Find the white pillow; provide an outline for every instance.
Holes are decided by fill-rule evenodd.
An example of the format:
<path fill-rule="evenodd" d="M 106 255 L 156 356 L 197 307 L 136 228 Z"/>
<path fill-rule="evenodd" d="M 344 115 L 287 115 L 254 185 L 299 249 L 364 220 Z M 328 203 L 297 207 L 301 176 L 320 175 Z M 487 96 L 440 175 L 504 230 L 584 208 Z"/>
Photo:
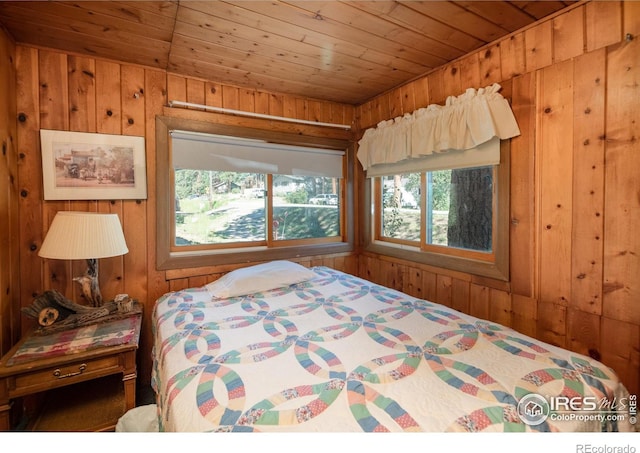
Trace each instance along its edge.
<path fill-rule="evenodd" d="M 308 280 L 317 276 L 313 271 L 303 266 L 293 262 L 283 260 L 279 260 L 235 270 L 204 286 L 212 296 L 220 299 L 250 294 L 288 286 Z"/>

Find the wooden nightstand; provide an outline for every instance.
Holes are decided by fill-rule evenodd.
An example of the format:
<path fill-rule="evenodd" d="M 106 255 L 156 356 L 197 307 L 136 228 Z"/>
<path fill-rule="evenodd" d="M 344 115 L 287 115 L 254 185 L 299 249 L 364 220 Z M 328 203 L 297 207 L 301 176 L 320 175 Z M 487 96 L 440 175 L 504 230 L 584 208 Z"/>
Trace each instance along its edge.
<path fill-rule="evenodd" d="M 136 383 L 136 358 L 142 317 L 139 312 L 129 317 L 47 335 L 28 335 L 12 348 L 0 361 L 0 431 L 15 429 L 10 424 L 11 400 L 45 391 L 42 411 L 30 421 L 27 429 L 38 431 L 113 431 L 118 420 L 126 411 L 135 407 Z"/>

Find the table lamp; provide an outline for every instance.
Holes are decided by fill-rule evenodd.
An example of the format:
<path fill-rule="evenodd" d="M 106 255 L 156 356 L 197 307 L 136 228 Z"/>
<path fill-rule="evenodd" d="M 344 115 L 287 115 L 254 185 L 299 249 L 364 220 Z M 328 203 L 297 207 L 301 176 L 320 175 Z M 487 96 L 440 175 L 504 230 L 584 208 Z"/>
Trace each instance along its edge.
<path fill-rule="evenodd" d="M 98 269 L 98 259 L 126 254 L 128 250 L 121 225 L 117 214 L 110 214 L 68 211 L 59 211 L 55 216 L 48 231 L 38 254 L 43 258 L 68 260 L 87 259 L 88 268 L 84 275 L 73 279 L 81 284 L 84 295 L 92 306 L 97 307 L 102 306 L 103 302 L 99 286 Z"/>

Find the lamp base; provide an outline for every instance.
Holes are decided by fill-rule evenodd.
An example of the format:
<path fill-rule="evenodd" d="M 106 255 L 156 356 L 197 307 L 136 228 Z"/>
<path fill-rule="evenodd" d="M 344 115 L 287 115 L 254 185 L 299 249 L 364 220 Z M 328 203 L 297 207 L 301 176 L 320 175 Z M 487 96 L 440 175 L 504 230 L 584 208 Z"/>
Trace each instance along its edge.
<path fill-rule="evenodd" d="M 72 279 L 81 285 L 83 295 L 93 307 L 100 307 L 104 304 L 99 286 L 98 269 L 98 259 L 87 259 L 88 267 L 84 275 Z"/>

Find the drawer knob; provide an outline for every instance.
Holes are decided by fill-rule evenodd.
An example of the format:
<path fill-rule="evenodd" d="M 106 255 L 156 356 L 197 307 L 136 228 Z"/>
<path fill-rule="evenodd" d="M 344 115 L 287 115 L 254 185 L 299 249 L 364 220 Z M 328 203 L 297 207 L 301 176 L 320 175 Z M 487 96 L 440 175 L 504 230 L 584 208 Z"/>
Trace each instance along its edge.
<path fill-rule="evenodd" d="M 79 366 L 78 371 L 72 372 L 63 375 L 60 369 L 56 369 L 53 373 L 54 376 L 58 379 L 62 379 L 79 375 L 83 373 L 87 367 L 87 365 L 83 363 Z"/>

